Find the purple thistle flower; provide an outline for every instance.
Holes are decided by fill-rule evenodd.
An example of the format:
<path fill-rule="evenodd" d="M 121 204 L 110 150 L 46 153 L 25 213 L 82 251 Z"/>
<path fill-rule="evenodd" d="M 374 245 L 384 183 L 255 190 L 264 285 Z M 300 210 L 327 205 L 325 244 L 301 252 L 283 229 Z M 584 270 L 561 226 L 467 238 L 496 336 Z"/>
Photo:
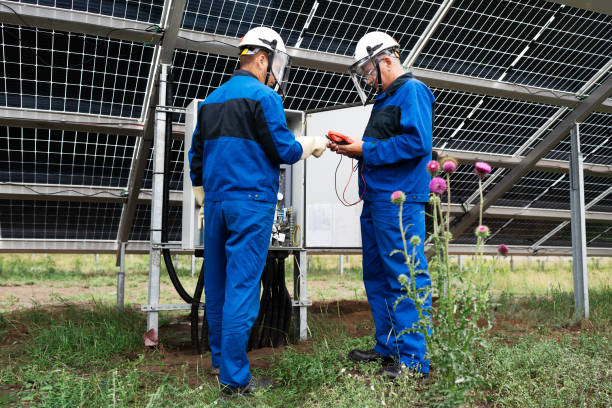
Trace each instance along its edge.
<path fill-rule="evenodd" d="M 508 255 L 509 249 L 505 244 L 500 244 L 498 247 L 498 251 L 499 255 L 504 256 Z"/>
<path fill-rule="evenodd" d="M 440 160 L 442 167 L 443 171 L 447 173 L 452 173 L 456 170 L 457 166 L 458 165 L 457 160 L 452 157 L 448 156 L 446 156 Z"/>
<path fill-rule="evenodd" d="M 427 167 L 427 171 L 428 171 L 430 175 L 435 176 L 439 171 L 440 166 L 438 162 L 434 160 L 432 160 L 428 162 Z"/>
<path fill-rule="evenodd" d="M 437 194 L 443 194 L 446 189 L 446 184 L 445 180 L 439 177 L 433 177 L 429 185 L 429 187 L 431 192 Z"/>
<path fill-rule="evenodd" d="M 404 202 L 406 197 L 404 193 L 401 191 L 396 191 L 391 194 L 391 201 L 393 204 L 400 205 Z"/>
<path fill-rule="evenodd" d="M 490 231 L 488 227 L 484 225 L 479 225 L 475 230 L 475 234 L 477 237 L 484 238 L 488 237 L 490 235 Z"/>
<path fill-rule="evenodd" d="M 474 166 L 474 172 L 480 177 L 486 177 L 491 171 L 491 167 L 488 163 L 484 162 L 476 162 Z"/>

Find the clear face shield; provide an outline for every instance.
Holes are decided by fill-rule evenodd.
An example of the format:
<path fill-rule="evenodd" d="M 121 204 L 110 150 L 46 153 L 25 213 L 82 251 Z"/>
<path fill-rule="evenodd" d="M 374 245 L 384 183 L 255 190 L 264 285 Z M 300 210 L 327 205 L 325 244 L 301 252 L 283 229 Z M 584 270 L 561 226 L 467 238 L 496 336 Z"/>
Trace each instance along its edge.
<path fill-rule="evenodd" d="M 291 58 L 288 54 L 278 50 L 274 50 L 274 51 L 270 53 L 271 60 L 270 62 L 271 64 L 270 71 L 275 80 L 275 84 L 273 85 L 273 89 L 283 97 L 286 95 L 286 89 L 288 82 L 289 72 L 290 70 Z"/>
<path fill-rule="evenodd" d="M 377 65 L 377 61 L 375 57 L 368 56 L 350 66 L 349 71 L 350 76 L 364 106 L 374 95 L 375 95 L 379 84 Z"/>

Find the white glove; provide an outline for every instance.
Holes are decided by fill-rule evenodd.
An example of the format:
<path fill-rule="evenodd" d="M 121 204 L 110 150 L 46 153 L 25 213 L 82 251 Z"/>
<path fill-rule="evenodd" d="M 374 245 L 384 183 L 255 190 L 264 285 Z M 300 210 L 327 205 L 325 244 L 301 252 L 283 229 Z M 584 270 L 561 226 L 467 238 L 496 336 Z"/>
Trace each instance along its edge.
<path fill-rule="evenodd" d="M 204 208 L 205 207 L 201 206 L 198 215 L 198 230 L 201 230 L 203 225 L 204 217 Z"/>
<path fill-rule="evenodd" d="M 302 145 L 303 151 L 302 155 L 300 159 L 302 160 L 308 158 L 311 154 L 316 157 L 320 157 L 323 153 L 327 147 L 327 142 L 326 138 L 319 136 L 313 137 L 297 137 L 296 141 Z"/>
<path fill-rule="evenodd" d="M 313 139 L 315 140 L 314 147 L 311 154 L 317 158 L 321 156 L 325 151 L 327 149 L 328 141 L 325 137 L 317 136 L 316 135 Z"/>
<path fill-rule="evenodd" d="M 201 208 L 203 206 L 204 198 L 204 193 L 203 186 L 194 186 L 193 189 L 194 194 L 196 201 Z"/>

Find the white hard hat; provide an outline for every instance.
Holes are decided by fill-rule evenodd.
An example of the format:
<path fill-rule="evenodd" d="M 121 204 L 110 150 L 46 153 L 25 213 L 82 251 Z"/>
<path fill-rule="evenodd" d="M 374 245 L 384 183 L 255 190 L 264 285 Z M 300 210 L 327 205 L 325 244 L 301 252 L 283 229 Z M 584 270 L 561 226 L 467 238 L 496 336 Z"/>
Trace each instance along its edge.
<path fill-rule="evenodd" d="M 257 27 L 248 31 L 242 38 L 238 46 L 241 55 L 255 54 L 261 50 L 268 51 L 268 71 L 264 83 L 268 83 L 268 78 L 271 73 L 276 81 L 274 89 L 284 96 L 286 92 L 286 87 L 288 80 L 288 75 L 290 67 L 291 59 L 287 52 L 284 42 L 277 32 L 267 27 Z"/>
<path fill-rule="evenodd" d="M 372 74 L 376 74 L 376 79 L 370 81 L 378 84 L 377 88 L 381 88 L 380 77 L 380 69 L 376 57 L 384 53 L 393 55 L 398 58 L 400 57 L 399 52 L 399 43 L 389 35 L 379 31 L 375 31 L 364 35 L 358 42 L 355 50 L 354 59 L 355 62 L 349 67 L 349 73 L 353 82 L 364 105 L 374 95 L 373 88 L 367 80 Z M 367 64 L 369 68 L 368 72 L 364 72 L 364 68 Z"/>
<path fill-rule="evenodd" d="M 267 27 L 257 27 L 248 31 L 241 39 L 238 47 L 242 52 L 244 48 L 262 48 L 269 51 L 278 50 L 282 52 L 287 53 L 283 40 L 277 32 Z"/>
<path fill-rule="evenodd" d="M 389 35 L 383 32 L 376 31 L 365 34 L 358 42 L 355 51 L 354 59 L 356 64 L 362 65 L 364 63 L 370 58 L 377 55 L 386 50 L 397 48 L 399 48 L 398 42 Z"/>

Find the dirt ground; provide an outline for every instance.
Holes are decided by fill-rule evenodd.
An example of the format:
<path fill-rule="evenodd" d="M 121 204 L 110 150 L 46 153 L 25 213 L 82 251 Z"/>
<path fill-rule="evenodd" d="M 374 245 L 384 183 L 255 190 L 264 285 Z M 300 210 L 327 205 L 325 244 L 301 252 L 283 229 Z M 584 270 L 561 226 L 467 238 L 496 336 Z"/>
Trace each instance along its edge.
<path fill-rule="evenodd" d="M 0 302 L 6 303 L 10 303 L 10 309 L 16 309 L 24 307 L 30 307 L 35 303 L 39 305 L 50 305 L 57 304 L 59 298 L 68 298 L 78 296 L 87 293 L 93 296 L 105 293 L 117 291 L 115 286 L 86 287 L 82 286 L 75 286 L 73 282 L 53 282 L 54 286 L 29 285 L 17 286 L 0 286 Z"/>
<path fill-rule="evenodd" d="M 21 284 L 17 286 L 0 286 L 0 309 L 13 310 L 25 307 L 31 307 L 34 303 L 40 306 L 47 305 L 61 304 L 61 298 L 70 300 L 76 297 L 83 299 L 84 296 L 92 298 L 116 293 L 116 286 L 90 286 L 86 284 L 79 284 L 74 281 L 55 281 L 46 287 L 39 284 Z M 362 283 L 318 281 L 308 281 L 309 298 L 322 299 L 332 286 L 333 290 L 327 295 L 331 299 L 365 299 L 365 291 Z M 125 301 L 129 303 L 134 302 L 129 298 L 146 289 L 146 285 L 144 288 L 125 288 Z M 162 283 L 160 287 L 160 293 L 175 293 L 175 289 L 169 284 Z M 287 288 L 291 296 L 293 295 L 293 285 L 288 283 Z"/>
<path fill-rule="evenodd" d="M 216 377 L 210 373 L 211 368 L 211 361 L 208 354 L 198 355 L 194 352 L 190 342 L 190 327 L 189 320 L 186 316 L 160 328 L 159 338 L 162 344 L 161 348 L 155 351 L 163 363 L 163 372 L 179 372 L 183 370 L 203 372 L 209 377 L 211 381 L 216 381 Z M 309 313 L 314 316 L 323 314 L 332 326 L 344 326 L 345 331 L 348 335 L 359 337 L 371 334 L 371 330 L 366 327 L 373 327 L 369 306 L 366 300 L 337 300 L 339 301 L 316 302 L 309 308 Z M 270 357 L 283 352 L 286 346 L 276 348 L 268 347 L 248 352 L 249 361 L 252 369 L 269 369 L 273 361 Z M 309 353 L 311 344 L 310 340 L 289 345 L 299 352 Z M 160 370 L 159 363 L 153 363 L 148 367 L 153 371 Z M 131 360 L 137 356 L 125 356 Z M 189 376 L 195 381 L 195 376 Z"/>
<path fill-rule="evenodd" d="M 217 381 L 216 377 L 210 373 L 211 363 L 208 354 L 200 355 L 196 354 L 190 342 L 190 323 L 187 311 L 183 316 L 176 317 L 171 323 L 161 326 L 159 336 L 161 347 L 154 349 L 143 349 L 149 356 L 145 361 L 145 369 L 154 372 L 172 372 L 181 373 L 186 371 L 194 386 L 198 385 L 195 373 L 206 374 L 211 382 Z M 115 286 L 90 287 L 85 285 L 75 285 L 75 282 L 65 282 L 57 281 L 50 286 L 32 285 L 10 286 L 0 286 L 0 301 L 5 309 L 14 310 L 32 307 L 33 304 L 46 309 L 60 309 L 66 306 L 60 299 L 70 299 L 78 296 L 89 295 L 94 298 L 117 291 Z M 361 300 L 337 300 L 315 301 L 308 311 L 311 316 L 324 316 L 332 327 L 344 328 L 347 335 L 361 337 L 372 333 L 373 324 L 368 303 L 363 293 Z M 248 353 L 251 368 L 269 368 L 272 363 L 271 357 L 278 353 L 282 353 L 286 346 L 275 348 L 270 347 L 254 350 Z M 316 290 L 324 290 L 330 286 L 330 281 L 308 281 L 309 293 L 316 298 Z M 334 282 L 335 290 L 333 294 L 338 297 L 356 297 L 355 290 L 343 287 Z M 290 344 L 299 352 L 309 353 L 312 340 Z M 122 357 L 130 361 L 139 357 L 137 353 L 128 353 Z M 88 304 L 86 300 L 69 300 L 70 304 Z M 138 311 L 141 305 L 131 304 Z M 160 290 L 175 290 L 169 286 Z M 288 285 L 289 292 L 292 292 L 292 285 Z"/>

